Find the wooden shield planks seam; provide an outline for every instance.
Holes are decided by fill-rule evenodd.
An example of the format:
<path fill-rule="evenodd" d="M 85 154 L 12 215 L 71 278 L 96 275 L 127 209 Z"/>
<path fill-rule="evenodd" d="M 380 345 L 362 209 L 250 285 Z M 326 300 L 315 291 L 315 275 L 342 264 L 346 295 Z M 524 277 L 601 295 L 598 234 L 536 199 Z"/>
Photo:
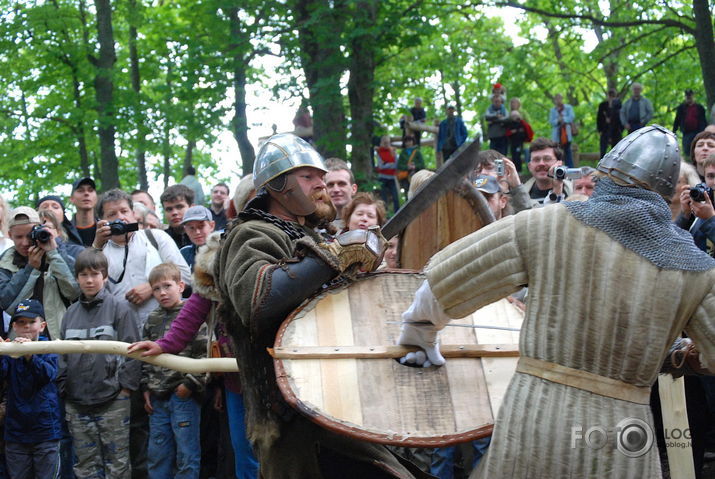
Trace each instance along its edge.
<path fill-rule="evenodd" d="M 420 273 L 392 271 L 367 275 L 350 284 L 324 291 L 304 304 L 288 317 L 279 330 L 273 350 L 278 384 L 288 403 L 325 428 L 361 439 L 388 444 L 418 447 L 438 447 L 490 435 L 497 409 L 516 364 L 515 351 L 519 333 L 497 331 L 486 336 L 501 336 L 506 342 L 483 341 L 481 331 L 470 328 L 447 328 L 443 334 L 443 342 L 450 353 L 468 357 L 451 358 L 442 368 L 413 368 L 402 365 L 393 358 L 405 349 L 394 345 L 399 334 L 401 314 L 408 306 L 416 289 L 424 278 Z M 519 327 L 524 314 L 504 300 L 457 322 L 464 324 L 488 324 Z M 488 366 L 480 356 L 484 353 L 495 355 Z"/>

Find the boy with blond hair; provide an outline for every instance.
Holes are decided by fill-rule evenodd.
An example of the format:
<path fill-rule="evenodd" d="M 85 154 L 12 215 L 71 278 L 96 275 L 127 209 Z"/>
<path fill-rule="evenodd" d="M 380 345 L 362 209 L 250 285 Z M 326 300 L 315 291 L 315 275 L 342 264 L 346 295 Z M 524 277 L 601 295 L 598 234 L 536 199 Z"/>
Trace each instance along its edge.
<path fill-rule="evenodd" d="M 198 479 L 200 470 L 201 454 L 200 440 L 201 396 L 205 387 L 205 377 L 187 374 L 144 363 L 142 367 L 141 384 L 145 402 L 145 409 L 150 416 L 149 424 L 148 471 L 150 479 L 158 478 Z M 142 334 L 144 340 L 155 341 L 164 336 L 183 306 L 182 295 L 184 287 L 179 268 L 174 263 L 164 263 L 155 267 L 148 276 L 154 297 L 161 306 L 148 315 Z M 204 324 L 190 344 L 179 355 L 192 358 L 205 357 L 207 348 L 207 330 Z"/>

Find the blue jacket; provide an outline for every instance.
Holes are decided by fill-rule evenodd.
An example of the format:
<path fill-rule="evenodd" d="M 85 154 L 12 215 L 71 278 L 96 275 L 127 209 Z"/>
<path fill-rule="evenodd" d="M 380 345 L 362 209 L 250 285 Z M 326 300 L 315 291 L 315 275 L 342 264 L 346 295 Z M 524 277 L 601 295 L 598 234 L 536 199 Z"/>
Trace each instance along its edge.
<path fill-rule="evenodd" d="M 467 130 L 461 117 L 455 115 L 455 140 L 457 147 L 461 146 L 466 141 L 467 135 Z M 437 146 L 437 151 L 442 151 L 445 142 L 447 138 L 448 120 L 446 119 L 440 123 L 439 128 Z"/>
<path fill-rule="evenodd" d="M 7 356 L 0 357 L 0 379 L 7 380 L 7 405 L 5 423 L 5 441 L 23 443 L 27 444 L 59 440 L 61 436 L 61 416 L 58 391 L 55 382 L 58 372 L 58 356 L 54 354 L 34 354 L 28 362 L 24 357 L 14 358 Z"/>
<path fill-rule="evenodd" d="M 709 240 L 713 243 L 715 243 L 715 217 L 703 220 L 692 215 L 689 219 L 680 212 L 674 223 L 681 228 L 688 230 L 691 234 L 697 247 L 709 254 L 714 255 L 715 251 L 708 251 L 707 240 Z"/>

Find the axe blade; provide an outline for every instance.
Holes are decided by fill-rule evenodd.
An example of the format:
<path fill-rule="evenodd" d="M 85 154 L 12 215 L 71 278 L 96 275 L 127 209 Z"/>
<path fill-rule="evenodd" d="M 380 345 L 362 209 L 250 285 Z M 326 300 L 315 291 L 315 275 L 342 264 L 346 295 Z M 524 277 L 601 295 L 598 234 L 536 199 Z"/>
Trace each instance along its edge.
<path fill-rule="evenodd" d="M 475 167 L 481 143 L 477 139 L 471 142 L 465 142 L 436 172 L 411 199 L 407 201 L 385 225 L 381 230 L 383 235 L 387 240 L 399 234 L 406 226 L 443 195 L 453 187 Z"/>

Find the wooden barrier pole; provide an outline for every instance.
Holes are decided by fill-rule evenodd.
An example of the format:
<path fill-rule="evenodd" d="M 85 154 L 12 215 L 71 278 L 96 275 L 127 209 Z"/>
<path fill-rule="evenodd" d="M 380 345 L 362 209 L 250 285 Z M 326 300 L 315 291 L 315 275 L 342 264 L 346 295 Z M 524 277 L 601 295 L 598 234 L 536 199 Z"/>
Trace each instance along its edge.
<path fill-rule="evenodd" d="M 113 354 L 120 355 L 152 364 L 189 374 L 197 374 L 207 372 L 238 372 L 238 366 L 235 358 L 203 358 L 197 359 L 168 354 L 146 357 L 141 357 L 141 351 L 130 354 L 126 351 L 130 343 L 115 341 L 93 340 L 86 341 L 78 340 L 54 341 L 11 342 L 0 342 L 0 355 L 6 355 L 14 357 L 18 357 L 29 354 Z"/>

